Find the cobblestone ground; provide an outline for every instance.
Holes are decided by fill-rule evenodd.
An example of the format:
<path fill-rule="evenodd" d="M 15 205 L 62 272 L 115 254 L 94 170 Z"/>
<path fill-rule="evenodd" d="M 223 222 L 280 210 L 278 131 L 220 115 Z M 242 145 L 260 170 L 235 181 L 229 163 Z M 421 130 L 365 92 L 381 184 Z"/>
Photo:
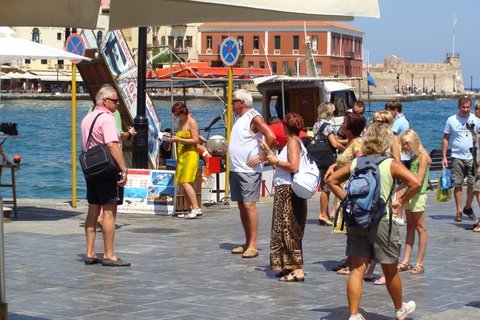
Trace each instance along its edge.
<path fill-rule="evenodd" d="M 85 249 L 83 227 L 86 205 L 83 201 L 75 210 L 68 203 L 57 200 L 20 200 L 19 218 L 4 225 L 6 296 L 10 319 L 291 319 L 348 319 L 349 314 L 345 294 L 347 277 L 328 271 L 344 257 L 345 236 L 331 233 L 331 228 L 319 226 L 316 219 L 319 207 L 318 197 L 309 201 L 309 211 L 304 243 L 306 283 L 279 283 L 269 268 L 269 240 L 272 199 L 262 200 L 258 205 L 260 219 L 259 238 L 260 256 L 254 259 L 245 259 L 230 253 L 231 248 L 243 242 L 243 234 L 236 206 L 214 205 L 206 208 L 202 219 L 186 220 L 165 216 L 137 215 L 120 215 L 117 221 L 116 246 L 118 255 L 133 264 L 126 268 L 103 267 L 99 265 L 85 266 L 83 262 Z M 418 308 L 411 319 L 478 319 L 480 312 L 480 288 L 477 284 L 480 261 L 478 248 L 480 235 L 468 230 L 473 222 L 465 220 L 460 224 L 453 221 L 454 203 L 435 203 L 430 193 L 427 215 L 429 241 L 425 263 L 425 273 L 421 275 L 402 274 L 405 300 L 415 299 Z M 362 314 L 368 319 L 394 319 L 393 307 L 385 287 L 364 283 Z M 99 253 L 103 252 L 101 234 L 96 247 Z M 406 227 L 401 227 L 403 238 Z"/>

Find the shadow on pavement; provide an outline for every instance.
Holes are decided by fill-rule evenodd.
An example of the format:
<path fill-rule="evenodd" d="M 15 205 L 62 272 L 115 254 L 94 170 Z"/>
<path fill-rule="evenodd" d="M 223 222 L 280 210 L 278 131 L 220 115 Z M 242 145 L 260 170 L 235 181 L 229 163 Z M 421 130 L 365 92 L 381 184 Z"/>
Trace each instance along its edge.
<path fill-rule="evenodd" d="M 64 210 L 59 210 L 50 208 L 46 208 L 31 206 L 20 206 L 18 216 L 15 220 L 22 221 L 57 221 L 66 219 L 83 214 L 83 212 L 76 212 Z"/>

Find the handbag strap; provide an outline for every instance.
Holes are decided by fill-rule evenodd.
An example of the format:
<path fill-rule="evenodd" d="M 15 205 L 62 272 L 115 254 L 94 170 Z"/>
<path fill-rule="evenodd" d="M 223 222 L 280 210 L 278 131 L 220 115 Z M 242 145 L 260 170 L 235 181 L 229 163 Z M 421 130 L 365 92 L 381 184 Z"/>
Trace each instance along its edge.
<path fill-rule="evenodd" d="M 93 121 L 89 131 L 89 133 L 85 147 L 88 151 L 88 147 L 91 137 L 94 125 L 100 115 L 104 114 L 104 112 L 102 112 L 98 114 Z"/>
<path fill-rule="evenodd" d="M 316 134 L 314 136 L 312 141 L 315 141 L 315 138 L 320 134 L 324 135 L 323 134 L 323 132 L 326 127 L 329 123 L 328 122 L 324 122 L 320 127 Z M 323 142 L 325 142 L 325 139 L 323 138 L 320 140 Z"/>

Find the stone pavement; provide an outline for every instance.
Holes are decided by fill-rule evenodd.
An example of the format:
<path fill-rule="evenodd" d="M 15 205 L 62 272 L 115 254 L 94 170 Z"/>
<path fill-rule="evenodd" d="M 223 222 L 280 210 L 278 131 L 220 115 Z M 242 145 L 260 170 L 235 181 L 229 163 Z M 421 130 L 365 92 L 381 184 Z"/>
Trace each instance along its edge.
<path fill-rule="evenodd" d="M 186 220 L 164 216 L 136 215 L 119 215 L 116 238 L 117 252 L 122 259 L 133 262 L 131 267 L 119 268 L 84 265 L 84 239 L 83 222 L 86 210 L 84 201 L 75 210 L 62 200 L 19 200 L 20 212 L 17 220 L 4 224 L 6 295 L 10 319 L 277 319 L 348 319 L 349 315 L 345 292 L 347 277 L 328 271 L 344 257 L 345 236 L 331 233 L 331 228 L 319 226 L 316 219 L 319 206 L 317 198 L 309 201 L 309 212 L 304 241 L 305 270 L 307 274 L 305 283 L 279 283 L 269 268 L 269 237 L 272 203 L 271 199 L 262 200 L 258 207 L 260 217 L 259 240 L 260 257 L 253 259 L 244 259 L 229 252 L 236 245 L 242 243 L 243 234 L 235 203 L 230 207 L 217 205 L 206 208 L 202 219 Z M 477 282 L 480 262 L 478 247 L 480 235 L 466 230 L 472 223 L 455 224 L 453 220 L 454 202 L 436 204 L 431 193 L 427 210 L 429 238 L 424 275 L 402 274 L 405 300 L 414 299 L 418 308 L 411 319 L 478 319 L 480 312 L 480 287 Z M 365 283 L 362 304 L 362 312 L 366 319 L 392 319 L 394 315 L 392 304 L 384 286 Z M 102 253 L 101 236 L 97 240 L 97 252 Z"/>

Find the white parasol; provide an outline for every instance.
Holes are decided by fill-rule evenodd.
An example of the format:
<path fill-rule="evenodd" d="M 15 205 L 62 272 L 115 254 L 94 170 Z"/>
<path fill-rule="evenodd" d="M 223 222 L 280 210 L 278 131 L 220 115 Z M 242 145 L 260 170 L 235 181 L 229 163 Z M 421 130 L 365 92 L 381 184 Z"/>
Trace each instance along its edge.
<path fill-rule="evenodd" d="M 5 27 L 0 27 L 0 65 L 10 62 L 15 59 L 58 59 L 81 60 L 91 60 L 87 58 L 65 51 L 16 37 L 14 32 L 11 28 Z"/>

